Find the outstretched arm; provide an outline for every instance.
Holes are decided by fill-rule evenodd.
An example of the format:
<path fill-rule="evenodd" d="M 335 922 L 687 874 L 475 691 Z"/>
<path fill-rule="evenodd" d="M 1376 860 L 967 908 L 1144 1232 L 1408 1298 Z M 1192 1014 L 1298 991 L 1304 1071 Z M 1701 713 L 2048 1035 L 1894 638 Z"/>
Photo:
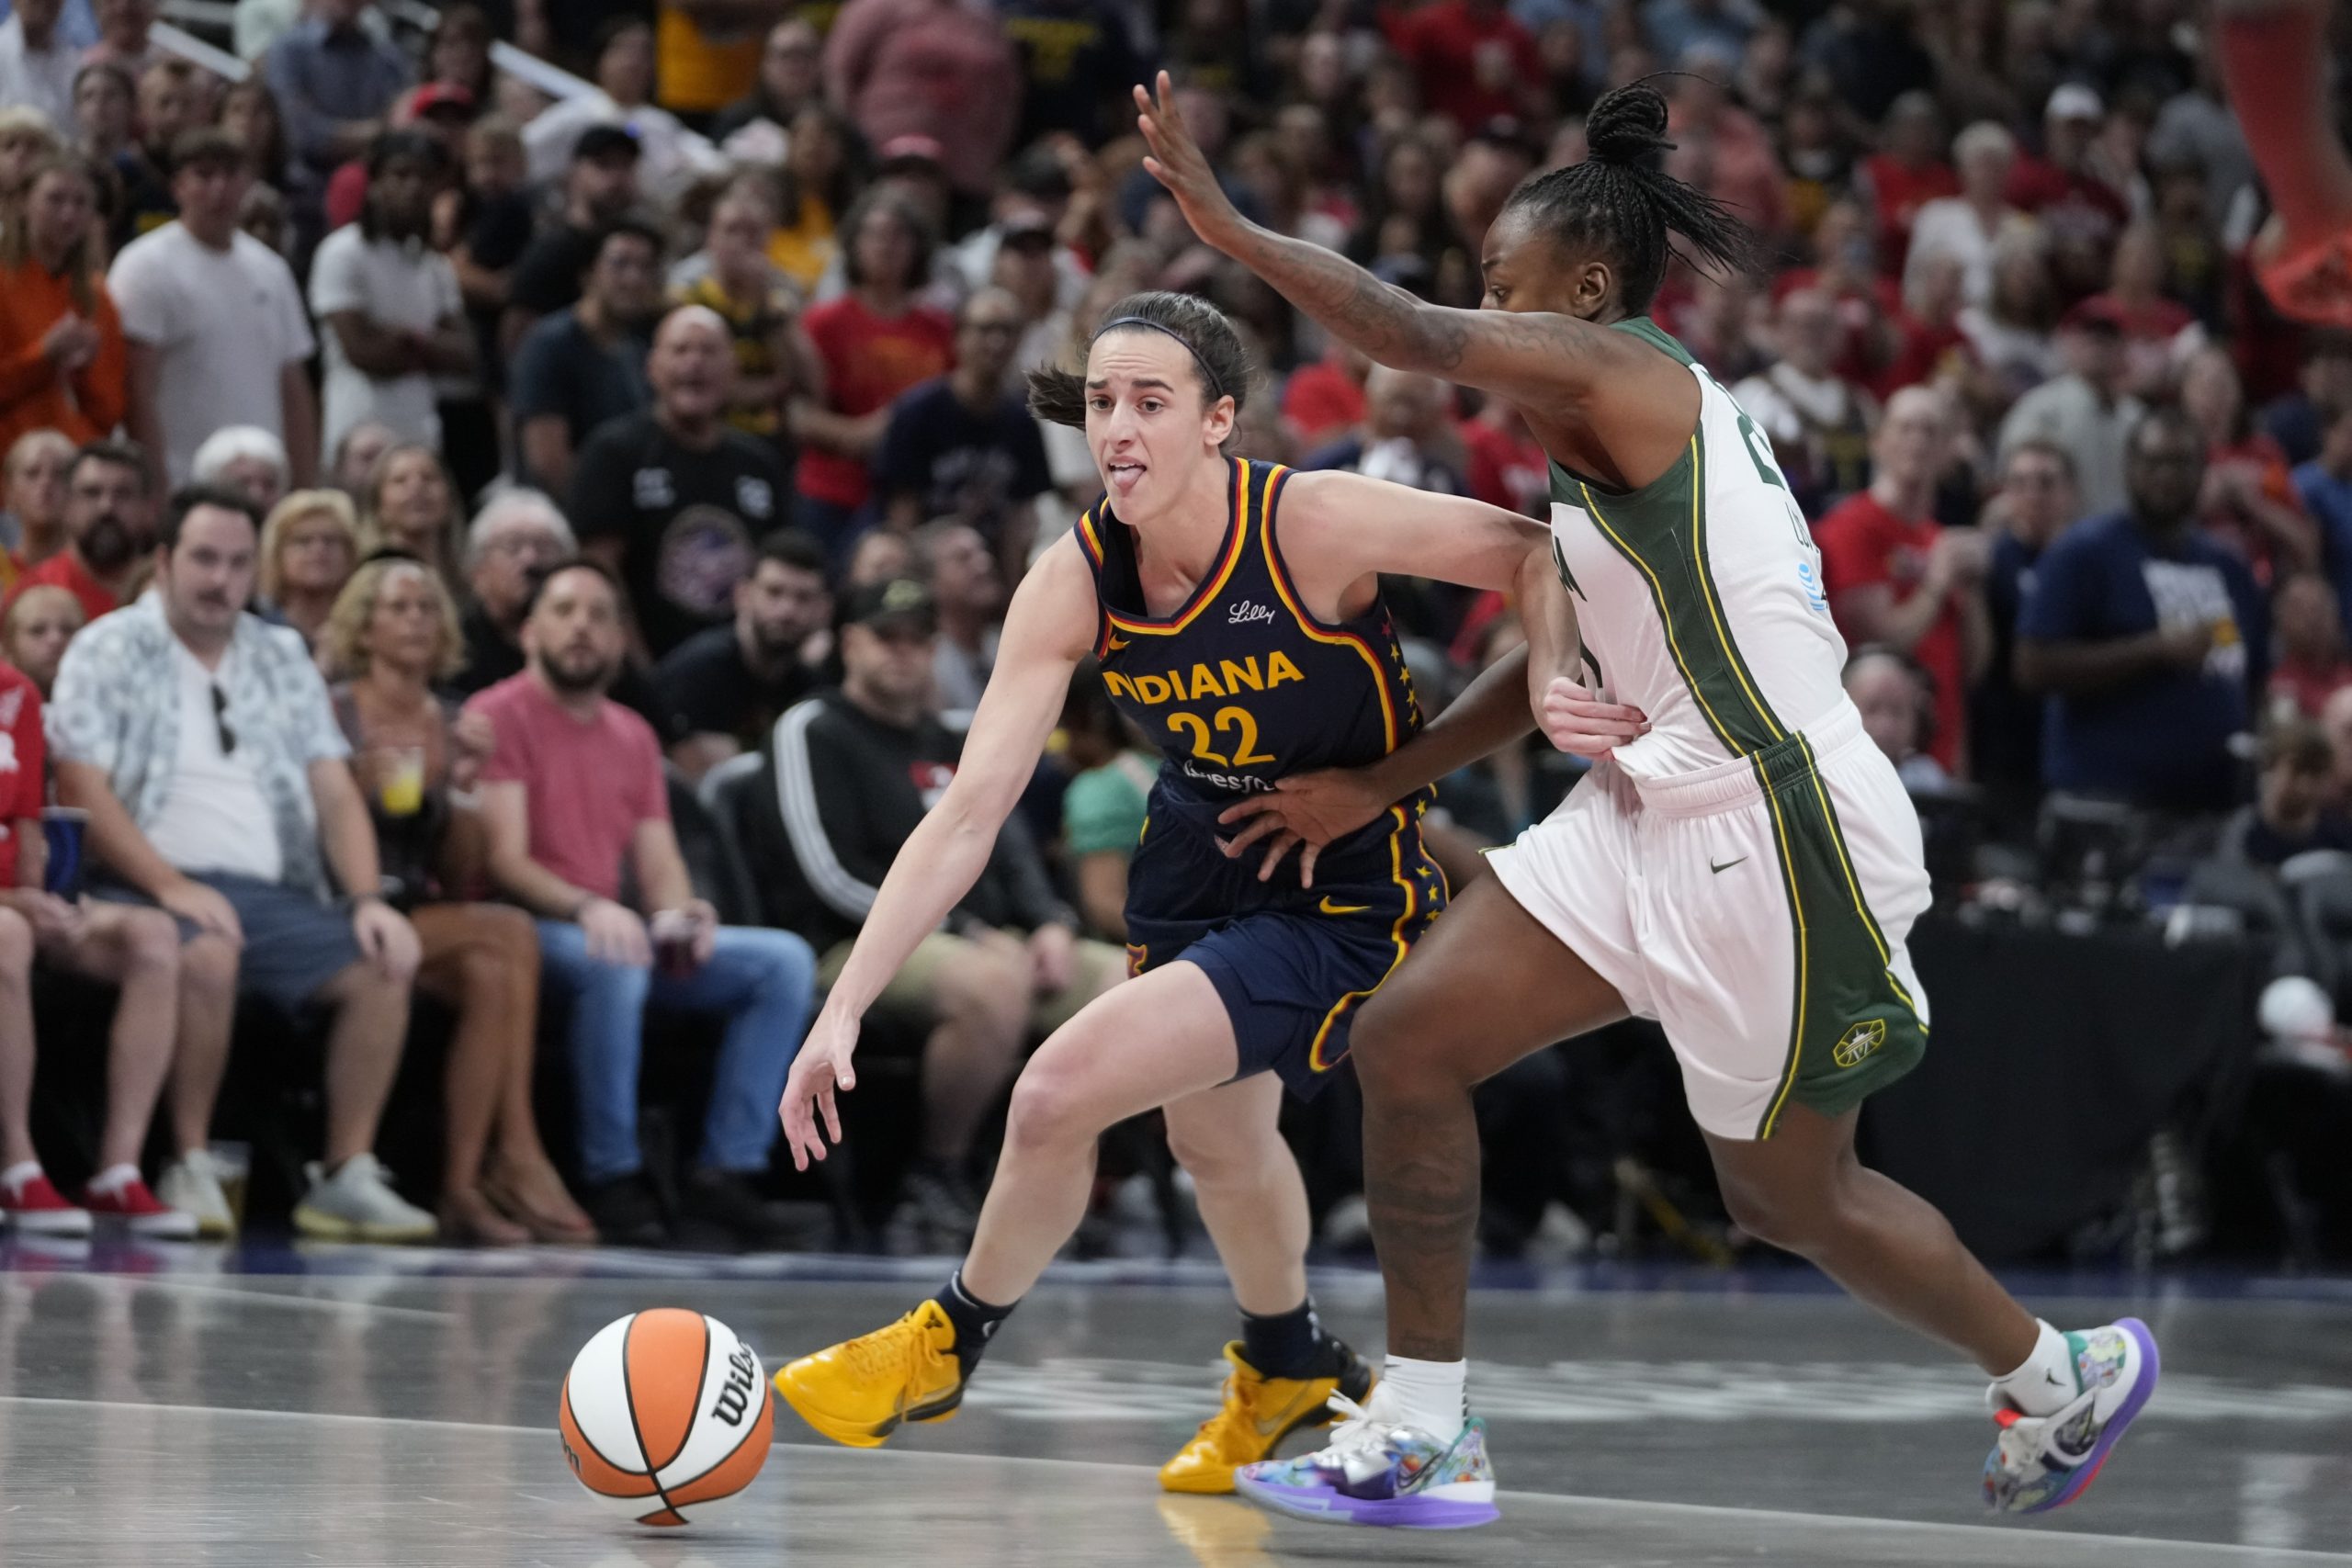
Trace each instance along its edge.
<path fill-rule="evenodd" d="M 1201 240 L 1241 263 L 1326 329 L 1387 367 L 1427 373 L 1550 409 L 1578 403 L 1634 356 L 1634 348 L 1623 335 L 1589 321 L 1556 313 L 1464 310 L 1430 305 L 1320 245 L 1276 233 L 1245 219 L 1232 205 L 1175 107 L 1170 76 L 1161 72 L 1156 99 L 1140 85 L 1134 90 L 1141 129 L 1152 151 L 1144 166 L 1169 189 Z"/>
<path fill-rule="evenodd" d="M 797 1169 L 824 1157 L 826 1138 L 841 1141 L 834 1090 L 854 1088 L 855 1076 L 850 1065 L 862 1016 L 922 939 L 964 898 L 987 864 L 1002 825 L 1020 797 L 1063 706 L 1073 670 L 1091 647 L 1095 623 L 1093 590 L 1074 540 L 1065 538 L 1023 580 L 1010 605 L 997 661 L 978 706 L 952 783 L 901 847 L 874 899 L 850 955 L 793 1066 L 779 1112 Z"/>

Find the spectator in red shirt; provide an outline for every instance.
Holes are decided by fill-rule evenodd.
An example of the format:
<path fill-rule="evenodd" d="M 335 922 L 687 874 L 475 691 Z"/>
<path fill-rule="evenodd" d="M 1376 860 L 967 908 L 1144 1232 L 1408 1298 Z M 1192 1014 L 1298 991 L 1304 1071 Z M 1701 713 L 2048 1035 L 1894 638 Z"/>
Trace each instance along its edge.
<path fill-rule="evenodd" d="M 1680 62 L 1681 73 L 1673 77 L 1668 131 L 1675 149 L 1668 154 L 1667 171 L 1730 207 L 1737 216 L 1766 236 L 1779 235 L 1789 227 L 1784 173 L 1771 136 L 1755 116 L 1736 105 L 1720 82 L 1735 66 L 1716 42 L 1703 41 L 1693 46 Z"/>
<path fill-rule="evenodd" d="M 1945 156 L 1948 137 L 1933 94 L 1918 91 L 1905 94 L 1892 106 L 1884 125 L 1883 150 L 1860 161 L 1855 181 L 1875 214 L 1874 238 L 1879 265 L 1888 277 L 1901 276 L 1906 258 L 1912 225 L 1921 207 L 1932 200 L 1959 195 L 1958 175 Z"/>
<path fill-rule="evenodd" d="M 2304 509 L 2283 451 L 2272 437 L 2252 426 L 2235 367 L 2226 350 L 2217 345 L 2199 350 L 2182 375 L 2181 405 L 2209 444 L 2198 522 L 2208 532 L 2237 550 L 2263 586 L 2297 570 L 2317 570 L 2321 564 L 2320 531 Z"/>
<path fill-rule="evenodd" d="M 2105 107 L 2095 90 L 2069 82 L 2052 90 L 2046 103 L 2041 153 L 2021 153 L 2010 173 L 2006 193 L 2010 205 L 2039 219 L 2046 231 L 2062 285 L 2070 298 L 2096 287 L 2115 238 L 2132 219 L 2130 202 L 2091 169 L 2090 155 L 2104 120 Z"/>
<path fill-rule="evenodd" d="M 584 1205 L 607 1242 L 659 1246 L 672 1232 L 646 1177 L 637 1128 L 643 1016 L 647 1003 L 727 1017 L 698 1155 L 681 1194 L 684 1215 L 737 1244 L 775 1247 L 786 1239 L 751 1183 L 767 1168 L 786 1074 L 808 1021 L 816 961 L 806 941 L 784 931 L 721 926 L 713 907 L 695 895 L 670 815 L 660 743 L 650 725 L 605 695 L 625 663 L 621 587 L 603 567 L 575 560 L 548 574 L 524 625 L 529 668 L 472 697 L 465 711 L 489 718 L 497 747 L 481 777 L 489 873 L 502 893 L 537 915 L 545 977 L 571 999 L 570 1028 Z M 638 908 L 623 902 L 623 864 L 633 870 Z"/>
<path fill-rule="evenodd" d="M 1813 237 L 1815 265 L 1786 270 L 1775 278 L 1772 292 L 1776 304 L 1801 288 L 1817 289 L 1831 301 L 1836 338 L 1830 353 L 1830 364 L 1840 377 L 1866 385 L 1881 375 L 1900 351 L 1901 294 L 1895 283 L 1879 272 L 1868 214 L 1854 201 L 1832 202 L 1815 227 Z"/>
<path fill-rule="evenodd" d="M 1887 407 L 1873 442 L 1874 476 L 1870 490 L 1849 498 L 1815 526 L 1833 615 L 1850 646 L 1875 644 L 1909 656 L 1926 670 L 1933 684 L 1935 731 L 1926 749 L 1949 773 L 1964 777 L 1966 690 L 1981 672 L 1991 640 L 1983 588 L 1987 552 L 1984 537 L 1975 530 L 1943 530 L 1929 513 L 1937 482 L 1951 451 L 1953 414 L 1941 393 L 1916 386 L 1898 392 Z"/>
<path fill-rule="evenodd" d="M 82 448 L 68 473 L 67 547 L 19 576 L 14 592 L 42 584 L 62 587 L 74 594 L 90 621 L 120 606 L 141 559 L 153 540 L 153 520 L 147 465 L 136 447 L 101 442 Z"/>
<path fill-rule="evenodd" d="M 1464 133 L 1498 116 L 1548 120 L 1548 106 L 1540 100 L 1544 70 L 1534 34 L 1509 13 L 1501 0 L 1438 0 L 1389 16 L 1385 24 L 1390 45 L 1416 73 L 1425 107 L 1452 119 Z"/>
<path fill-rule="evenodd" d="M 954 366 L 955 323 L 945 312 L 914 302 L 914 291 L 930 274 L 933 238 L 910 207 L 885 195 L 862 201 L 844 222 L 843 265 L 848 292 L 804 313 L 803 325 L 825 373 L 823 400 L 798 398 L 788 407 L 789 430 L 803 446 L 797 471 L 797 523 L 831 547 L 852 534 L 871 491 L 869 465 L 886 430 L 890 403 L 911 386 L 946 373 Z"/>
<path fill-rule="evenodd" d="M 2273 600 L 2273 625 L 2278 657 L 2268 680 L 2269 715 L 2274 721 L 2295 716 L 2318 719 L 2335 693 L 2352 686 L 2352 658 L 2346 658 L 2344 629 L 2335 592 L 2324 577 L 2315 572 L 2301 572 L 2289 577 L 2277 587 Z"/>
<path fill-rule="evenodd" d="M 25 674 L 0 665 L 0 1214 L 24 1231 L 76 1235 L 90 1232 L 93 1212 L 127 1222 L 134 1234 L 183 1239 L 195 1236 L 196 1216 L 158 1201 L 141 1179 L 138 1162 L 172 1057 L 177 1017 L 179 938 L 171 917 L 164 911 L 61 897 L 45 890 L 47 858 L 42 821 L 46 764 L 41 697 Z M 43 1172 L 30 1136 L 28 1111 L 36 1046 L 28 978 L 35 955 L 49 964 L 119 987 L 106 1074 L 107 1106 L 96 1171 L 79 1205 L 67 1201 Z"/>
<path fill-rule="evenodd" d="M 1334 337 L 1322 359 L 1295 370 L 1284 386 L 1281 410 L 1299 446 L 1311 450 L 1337 439 L 1363 420 L 1365 406 L 1364 384 L 1373 362 L 1358 350 Z"/>
<path fill-rule="evenodd" d="M 933 139 L 942 149 L 942 164 L 956 189 L 968 196 L 987 196 L 1013 136 L 1023 98 L 1019 59 L 993 10 L 952 0 L 852 0 L 832 22 L 824 52 L 825 99 L 846 112 L 871 146 L 880 147 L 902 136 L 920 135 Z"/>
<path fill-rule="evenodd" d="M 2122 333 L 2126 364 L 2123 385 L 2126 393 L 2150 402 L 2166 400 L 2185 363 L 2207 341 L 2203 329 L 2187 309 L 2163 293 L 2166 262 L 2161 237 L 2152 223 L 2127 228 L 2114 249 L 2108 288 L 2086 302 L 2105 310 Z"/>

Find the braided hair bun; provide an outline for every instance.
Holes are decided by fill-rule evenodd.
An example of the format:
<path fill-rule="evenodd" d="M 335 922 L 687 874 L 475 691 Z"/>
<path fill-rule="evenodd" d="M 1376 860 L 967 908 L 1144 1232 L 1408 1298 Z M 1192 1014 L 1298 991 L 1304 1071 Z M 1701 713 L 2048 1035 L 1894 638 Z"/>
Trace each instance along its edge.
<path fill-rule="evenodd" d="M 1666 138 L 1669 107 L 1664 96 L 1645 82 L 1635 82 L 1608 92 L 1594 105 L 1586 120 L 1586 138 L 1590 158 L 1605 164 L 1648 168 L 1657 168 L 1664 152 L 1675 145 Z"/>

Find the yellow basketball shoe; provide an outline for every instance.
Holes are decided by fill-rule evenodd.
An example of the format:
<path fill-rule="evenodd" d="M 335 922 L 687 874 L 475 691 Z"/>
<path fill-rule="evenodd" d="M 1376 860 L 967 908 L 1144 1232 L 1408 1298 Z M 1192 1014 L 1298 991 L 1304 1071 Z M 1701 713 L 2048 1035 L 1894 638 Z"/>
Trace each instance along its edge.
<path fill-rule="evenodd" d="M 955 1350 L 956 1328 L 936 1301 L 927 1299 L 907 1315 L 882 1328 L 788 1363 L 773 1379 L 775 1391 L 814 1430 L 837 1442 L 854 1447 L 879 1447 L 902 1423 L 944 1420 L 953 1416 L 964 1396 L 965 1377 Z"/>
<path fill-rule="evenodd" d="M 1235 1468 L 1269 1458 L 1285 1436 L 1303 1427 L 1326 1426 L 1338 1417 L 1328 1403 L 1335 1392 L 1358 1402 L 1368 1396 L 1374 1382 L 1373 1369 L 1351 1349 L 1335 1339 L 1326 1341 L 1342 1359 L 1336 1375 L 1295 1379 L 1265 1377 L 1245 1359 L 1240 1341 L 1228 1342 L 1223 1352 L 1233 1369 L 1223 1387 L 1221 1410 L 1200 1427 L 1194 1438 L 1159 1472 L 1165 1491 L 1190 1494 L 1232 1494 Z"/>

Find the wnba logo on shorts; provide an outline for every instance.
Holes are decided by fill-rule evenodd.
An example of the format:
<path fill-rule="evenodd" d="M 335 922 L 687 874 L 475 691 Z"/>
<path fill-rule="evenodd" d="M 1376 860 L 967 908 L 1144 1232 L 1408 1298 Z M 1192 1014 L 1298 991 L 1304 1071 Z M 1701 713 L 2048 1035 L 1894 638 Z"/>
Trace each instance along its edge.
<path fill-rule="evenodd" d="M 1833 1062 L 1840 1068 L 1853 1068 L 1882 1047 L 1886 1039 L 1887 1026 L 1883 1019 L 1874 1019 L 1854 1024 L 1836 1043 L 1832 1051 Z"/>

